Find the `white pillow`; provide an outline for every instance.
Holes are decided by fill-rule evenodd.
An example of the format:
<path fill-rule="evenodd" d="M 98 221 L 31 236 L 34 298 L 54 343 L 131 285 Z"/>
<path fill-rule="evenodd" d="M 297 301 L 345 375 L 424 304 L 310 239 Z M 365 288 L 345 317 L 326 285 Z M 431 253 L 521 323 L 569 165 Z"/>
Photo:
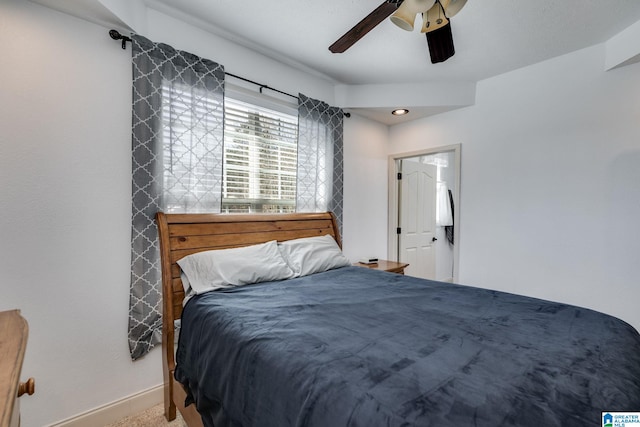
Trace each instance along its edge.
<path fill-rule="evenodd" d="M 183 306 L 184 307 L 190 298 L 195 295 L 195 293 L 192 288 L 189 282 L 188 278 L 184 272 L 185 271 L 181 271 L 180 273 L 180 277 L 182 282 L 184 291 Z"/>
<path fill-rule="evenodd" d="M 285 241 L 278 244 L 284 258 L 293 272 L 295 277 L 300 277 L 341 267 L 351 265 L 350 261 L 345 257 L 334 239 L 330 234 L 316 237 L 303 238 Z"/>
<path fill-rule="evenodd" d="M 177 261 L 182 271 L 187 277 L 189 285 L 195 294 L 199 294 L 213 290 L 267 281 L 283 280 L 293 277 L 293 273 L 283 258 L 275 241 L 244 247 L 219 250 L 210 250 L 189 255 Z"/>

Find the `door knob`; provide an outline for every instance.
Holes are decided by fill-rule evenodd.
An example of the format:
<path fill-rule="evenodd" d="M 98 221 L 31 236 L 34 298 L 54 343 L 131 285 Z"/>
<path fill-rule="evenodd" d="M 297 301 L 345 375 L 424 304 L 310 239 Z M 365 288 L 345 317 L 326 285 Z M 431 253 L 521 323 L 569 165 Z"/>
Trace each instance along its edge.
<path fill-rule="evenodd" d="M 432 240 L 432 242 L 434 242 L 438 240 L 436 237 L 433 237 Z"/>

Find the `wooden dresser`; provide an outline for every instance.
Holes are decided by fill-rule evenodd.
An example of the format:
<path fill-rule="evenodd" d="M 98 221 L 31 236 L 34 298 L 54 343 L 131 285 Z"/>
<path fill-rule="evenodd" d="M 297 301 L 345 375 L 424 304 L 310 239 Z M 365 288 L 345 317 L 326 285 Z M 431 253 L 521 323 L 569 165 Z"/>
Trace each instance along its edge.
<path fill-rule="evenodd" d="M 0 427 L 16 427 L 20 426 L 19 397 L 25 393 L 31 395 L 35 390 L 35 383 L 32 377 L 25 383 L 19 382 L 28 336 L 28 326 L 26 321 L 20 314 L 19 310 L 0 311 Z"/>

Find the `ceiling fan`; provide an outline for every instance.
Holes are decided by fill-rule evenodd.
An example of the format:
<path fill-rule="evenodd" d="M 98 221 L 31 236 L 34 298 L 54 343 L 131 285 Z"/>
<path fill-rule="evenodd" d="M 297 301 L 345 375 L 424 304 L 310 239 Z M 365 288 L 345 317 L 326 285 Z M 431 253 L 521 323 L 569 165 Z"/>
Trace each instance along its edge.
<path fill-rule="evenodd" d="M 423 19 L 421 32 L 426 34 L 430 57 L 432 63 L 444 62 L 455 54 L 452 36 L 450 18 L 459 12 L 468 0 L 387 0 L 378 7 L 335 42 L 328 49 L 334 53 L 341 53 L 345 51 L 384 20 L 391 15 L 390 20 L 402 29 L 409 31 L 413 30 L 416 17 L 420 12 Z"/>

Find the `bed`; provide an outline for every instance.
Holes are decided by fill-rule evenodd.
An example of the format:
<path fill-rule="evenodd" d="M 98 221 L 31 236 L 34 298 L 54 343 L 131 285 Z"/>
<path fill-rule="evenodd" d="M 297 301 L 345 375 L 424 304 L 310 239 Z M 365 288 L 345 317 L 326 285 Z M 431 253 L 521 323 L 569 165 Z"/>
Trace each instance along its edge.
<path fill-rule="evenodd" d="M 340 236 L 332 213 L 272 215 L 157 214 L 163 279 L 163 365 L 166 418 L 172 420 L 178 409 L 189 426 L 259 426 L 263 427 L 314 426 L 601 426 L 603 412 L 640 411 L 640 337 L 635 329 L 619 319 L 584 308 L 473 287 L 424 280 L 348 265 L 283 280 L 274 280 L 199 294 L 189 299 L 183 309 L 184 289 L 179 261 L 191 255 L 210 250 L 246 247 L 272 241 L 282 242 L 329 235 L 340 245 Z M 176 320 L 182 319 L 178 349 L 174 348 Z"/>

